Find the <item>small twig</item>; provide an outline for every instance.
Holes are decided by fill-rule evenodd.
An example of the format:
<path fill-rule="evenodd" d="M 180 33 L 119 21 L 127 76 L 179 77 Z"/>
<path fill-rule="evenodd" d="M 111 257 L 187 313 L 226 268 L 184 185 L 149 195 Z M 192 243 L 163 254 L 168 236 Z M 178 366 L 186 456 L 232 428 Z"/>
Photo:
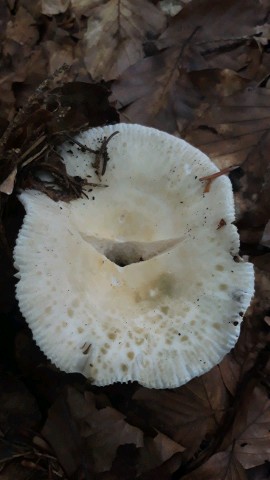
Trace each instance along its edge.
<path fill-rule="evenodd" d="M 83 152 L 88 151 L 91 153 L 96 154 L 98 154 L 99 150 L 94 150 L 88 147 L 77 140 L 74 139 L 74 138 L 67 134 L 65 134 L 65 137 L 69 140 L 74 144 L 75 144 L 80 147 L 80 148 Z"/>
<path fill-rule="evenodd" d="M 109 137 L 105 137 L 103 141 L 102 142 L 100 149 L 97 151 L 96 156 L 95 162 L 92 165 L 95 170 L 98 177 L 101 182 L 101 177 L 105 174 L 107 165 L 109 158 L 107 150 L 107 146 L 109 142 L 115 135 L 119 133 L 119 131 L 114 131 Z"/>
<path fill-rule="evenodd" d="M 208 193 L 210 190 L 211 185 L 213 181 L 214 180 L 219 177 L 223 175 L 227 174 L 236 169 L 240 167 L 238 165 L 236 166 L 230 166 L 223 169 L 218 172 L 214 173 L 210 175 L 199 178 L 200 181 L 206 181 L 206 183 L 203 194 L 204 193 Z"/>

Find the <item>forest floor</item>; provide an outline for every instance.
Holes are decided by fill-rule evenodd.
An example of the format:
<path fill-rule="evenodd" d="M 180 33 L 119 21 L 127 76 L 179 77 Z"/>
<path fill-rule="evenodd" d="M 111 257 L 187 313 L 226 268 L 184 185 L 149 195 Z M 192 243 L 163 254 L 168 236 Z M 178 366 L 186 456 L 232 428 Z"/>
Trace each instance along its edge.
<path fill-rule="evenodd" d="M 0 168 L 1 200 L 0 357 L 0 479 L 14 480 L 133 480 L 266 480 L 270 477 L 270 147 L 270 0 L 226 0 L 193 0 L 189 3 L 177 1 L 121 0 L 2 0 L 0 8 L 1 63 L 0 76 L 0 130 L 3 135 L 9 125 L 9 136 L 0 143 L 1 163 Z M 15 300 L 15 284 L 12 250 L 25 212 L 16 197 L 17 188 L 34 185 L 33 168 L 45 163 L 39 146 L 49 149 L 59 143 L 65 134 L 73 135 L 81 129 L 118 120 L 117 108 L 122 122 L 132 122 L 154 127 L 183 138 L 203 151 L 222 169 L 232 165 L 239 166 L 230 174 L 235 196 L 237 221 L 241 242 L 241 255 L 253 262 L 256 276 L 256 293 L 244 320 L 236 347 L 211 371 L 181 387 L 171 390 L 151 390 L 134 383 L 95 388 L 82 375 L 62 373 L 48 361 L 35 344 Z M 65 173 L 55 159 L 51 166 L 60 182 L 66 180 Z M 35 89 L 64 64 L 71 66 L 49 80 L 39 91 Z M 81 193 L 79 185 L 72 189 L 67 181 L 67 200 Z M 50 93 L 56 87 L 57 104 L 50 103 Z M 21 159 L 28 160 L 34 159 L 24 169 Z M 22 107 L 20 119 L 14 120 L 15 115 Z M 97 97 L 103 99 L 102 108 L 96 101 Z"/>

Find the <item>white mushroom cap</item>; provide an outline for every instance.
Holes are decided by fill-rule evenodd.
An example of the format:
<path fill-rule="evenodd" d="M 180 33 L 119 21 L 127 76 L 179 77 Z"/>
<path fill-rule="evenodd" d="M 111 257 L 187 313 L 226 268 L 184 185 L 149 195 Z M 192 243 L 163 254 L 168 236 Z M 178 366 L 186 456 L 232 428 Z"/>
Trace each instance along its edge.
<path fill-rule="evenodd" d="M 234 345 L 239 335 L 240 323 L 253 295 L 254 277 L 252 264 L 234 261 L 239 249 L 239 238 L 236 228 L 232 223 L 235 219 L 232 189 L 229 178 L 222 176 L 213 181 L 209 192 L 204 194 L 204 184 L 198 179 L 218 171 L 217 167 L 201 152 L 184 141 L 154 129 L 136 125 L 119 124 L 90 130 L 77 137 L 80 142 L 93 149 L 98 148 L 103 137 L 119 131 L 108 143 L 109 160 L 102 183 L 108 187 L 95 189 L 87 199 L 83 198 L 67 203 L 53 201 L 44 194 L 29 190 L 19 196 L 26 209 L 25 219 L 17 240 L 14 257 L 18 272 L 17 297 L 21 311 L 32 330 L 37 344 L 56 365 L 67 372 L 80 372 L 91 379 L 96 386 L 118 382 L 136 381 L 148 387 L 157 388 L 176 387 L 205 372 L 220 361 Z M 75 146 L 67 145 L 62 149 L 68 173 L 84 177 L 91 175 L 91 181 L 98 181 L 93 170 L 94 155 L 82 152 Z M 222 218 L 226 224 L 218 229 Z"/>

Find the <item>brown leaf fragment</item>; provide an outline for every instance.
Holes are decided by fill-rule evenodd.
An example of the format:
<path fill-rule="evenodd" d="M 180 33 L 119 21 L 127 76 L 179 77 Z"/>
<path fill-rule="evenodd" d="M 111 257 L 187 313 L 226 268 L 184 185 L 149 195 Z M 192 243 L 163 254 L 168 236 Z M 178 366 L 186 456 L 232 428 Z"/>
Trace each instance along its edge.
<path fill-rule="evenodd" d="M 251 393 L 247 387 L 247 395 L 242 397 L 242 402 L 238 409 L 232 426 L 225 438 L 221 446 L 222 451 L 226 448 L 230 451 L 232 443 L 234 453 L 238 461 L 242 464 L 244 468 L 251 468 L 270 460 L 270 401 L 264 389 L 260 387 L 255 387 Z"/>
<path fill-rule="evenodd" d="M 42 14 L 47 15 L 56 15 L 65 12 L 69 6 L 70 2 L 70 0 L 42 0 L 41 6 L 41 10 Z"/>
<path fill-rule="evenodd" d="M 200 102 L 200 94 L 193 86 L 188 75 L 182 67 L 181 61 L 182 55 L 180 51 L 173 47 L 161 53 L 144 59 L 127 69 L 114 83 L 112 87 L 114 97 L 117 98 L 119 107 L 121 107 L 122 121 L 129 122 L 139 123 L 161 129 L 174 134 L 178 134 L 191 122 L 194 117 L 195 110 L 198 106 Z"/>
<path fill-rule="evenodd" d="M 167 436 L 159 432 L 155 437 L 156 438 L 146 437 L 144 439 L 144 448 L 139 448 L 139 461 L 138 472 L 147 472 L 151 470 L 161 466 L 165 462 L 171 458 L 176 454 L 180 460 L 181 454 L 185 449 L 184 447 L 172 440 Z"/>
<path fill-rule="evenodd" d="M 198 1 L 189 3 L 171 20 L 167 29 L 160 37 L 156 43 L 159 49 L 169 48 L 178 44 L 179 48 L 197 26 L 201 26 L 191 41 L 192 55 L 187 56 L 185 61 L 187 70 L 196 70 L 200 68 L 200 64 L 204 64 L 204 68 L 229 68 L 237 71 L 241 70 L 250 69 L 250 63 L 254 61 L 256 65 L 253 68 L 256 72 L 261 54 L 257 44 L 254 42 L 254 47 L 256 50 L 256 59 L 251 59 L 250 51 L 253 47 L 253 38 L 257 31 L 257 25 L 263 24 L 267 15 L 267 6 L 252 0 L 246 0 L 244 10 L 240 3 L 234 0 L 230 0 L 225 3 L 218 0 L 210 0 Z"/>
<path fill-rule="evenodd" d="M 15 180 L 17 173 L 17 168 L 15 167 L 14 169 L 6 179 L 1 183 L 0 188 L 0 192 L 10 195 L 13 191 Z"/>
<path fill-rule="evenodd" d="M 226 221 L 222 218 L 219 222 L 219 223 L 217 227 L 217 231 L 218 230 L 223 227 L 227 224 Z"/>
<path fill-rule="evenodd" d="M 91 9 L 83 41 L 84 55 L 84 61 L 89 72 L 94 79 L 104 78 L 109 80 L 117 77 L 132 64 L 143 58 L 144 54 L 143 49 L 143 43 L 148 37 L 152 38 L 161 32 L 165 25 L 165 16 L 162 12 L 149 2 L 144 0 L 110 0 Z"/>
<path fill-rule="evenodd" d="M 17 11 L 15 16 L 12 21 L 8 22 L 6 32 L 6 38 L 15 42 L 21 45 L 33 46 L 37 41 L 39 36 L 35 21 L 31 14 L 24 7 L 20 6 Z"/>
<path fill-rule="evenodd" d="M 225 385 L 229 392 L 233 395 L 235 395 L 240 377 L 241 369 L 241 367 L 237 362 L 234 357 L 232 353 L 230 351 L 230 353 L 226 355 L 218 367 L 219 367 L 223 381 Z"/>
<path fill-rule="evenodd" d="M 94 396 L 90 393 L 82 394 L 69 386 L 65 395 L 63 394 L 55 403 L 50 410 L 48 419 L 42 431 L 45 440 L 50 444 L 67 474 L 71 476 L 79 473 L 81 469 L 86 469 L 90 474 L 92 471 L 99 472 L 110 470 L 118 448 L 120 445 L 129 444 L 133 444 L 138 447 L 143 446 L 143 434 L 138 428 L 130 426 L 125 420 L 124 416 L 113 408 L 109 407 L 97 410 Z"/>
<path fill-rule="evenodd" d="M 182 476 L 183 480 L 248 480 L 244 469 L 235 456 L 233 452 L 220 452 L 215 454 L 201 466 L 189 474 Z"/>
<path fill-rule="evenodd" d="M 252 225 L 252 227 L 263 227 L 269 219 L 270 188 L 269 165 L 269 158 L 267 154 L 270 144 L 269 119 L 270 91 L 265 88 L 248 88 L 242 92 L 218 99 L 213 100 L 212 104 L 209 98 L 204 107 L 198 114 L 196 121 L 188 126 L 184 134 L 185 139 L 204 151 L 221 169 L 233 164 L 241 165 L 241 170 L 239 174 L 232 172 L 231 178 L 237 180 L 236 209 L 241 225 Z"/>
<path fill-rule="evenodd" d="M 200 377 L 192 380 L 188 383 L 180 388 L 169 391 L 161 391 L 157 394 L 155 390 L 140 388 L 133 397 L 143 409 L 140 414 L 147 415 L 147 420 L 150 425 L 166 435 L 187 449 L 184 453 L 185 457 L 191 458 L 204 442 L 208 446 L 209 442 L 206 438 L 212 438 L 219 427 L 225 414 L 229 404 L 229 398 L 221 376 L 217 366 L 214 369 Z"/>
<path fill-rule="evenodd" d="M 260 241 L 260 244 L 266 247 L 270 248 L 270 220 L 269 220 L 266 225 L 264 230 L 263 235 Z"/>
<path fill-rule="evenodd" d="M 185 3 L 187 3 L 192 0 L 183 0 L 185 1 L 177 0 L 162 0 L 158 1 L 154 3 L 158 3 L 159 8 L 165 13 L 168 15 L 172 16 L 172 17 L 178 14 L 182 9 Z"/>

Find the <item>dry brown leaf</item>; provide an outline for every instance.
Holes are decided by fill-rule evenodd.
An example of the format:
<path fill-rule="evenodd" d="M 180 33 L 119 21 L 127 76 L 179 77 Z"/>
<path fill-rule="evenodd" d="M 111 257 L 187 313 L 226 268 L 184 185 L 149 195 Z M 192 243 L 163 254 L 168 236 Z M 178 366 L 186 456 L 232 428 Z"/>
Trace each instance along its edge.
<path fill-rule="evenodd" d="M 154 468 L 158 467 L 171 458 L 174 454 L 179 454 L 185 450 L 180 444 L 172 440 L 162 433 L 158 432 L 155 438 L 145 437 L 144 440 L 144 448 L 140 448 L 139 472 L 147 472 Z M 182 456 L 178 455 L 178 459 Z"/>
<path fill-rule="evenodd" d="M 264 23 L 267 13 L 267 7 L 256 0 L 246 0 L 244 9 L 241 3 L 234 0 L 223 2 L 219 0 L 197 0 L 186 5 L 177 16 L 173 18 L 168 27 L 158 40 L 157 45 L 160 49 L 171 47 L 177 45 L 180 51 L 182 45 L 191 34 L 197 30 L 190 43 L 192 53 L 186 60 L 186 66 L 188 70 L 196 70 L 200 67 L 200 63 L 204 61 L 204 68 L 227 68 L 239 71 L 244 69 L 247 76 L 254 78 L 259 68 L 262 53 L 253 38 L 257 33 L 257 26 Z M 250 56 L 250 49 L 254 54 Z"/>
<path fill-rule="evenodd" d="M 48 418 L 42 431 L 43 436 L 52 447 L 65 471 L 71 476 L 78 472 L 83 465 L 91 471 L 102 472 L 110 469 L 118 447 L 125 444 L 133 444 L 138 447 L 143 446 L 143 434 L 139 429 L 128 424 L 125 420 L 123 415 L 111 407 L 107 407 L 100 410 L 96 409 L 94 396 L 90 393 L 81 394 L 74 389 L 69 387 L 67 391 L 67 395 L 62 395 L 55 403 L 50 410 Z"/>
<path fill-rule="evenodd" d="M 235 395 L 240 377 L 241 371 L 241 367 L 237 362 L 234 357 L 232 353 L 228 353 L 230 354 L 227 354 L 219 365 L 220 372 L 224 383 L 229 392 L 233 395 Z"/>
<path fill-rule="evenodd" d="M 41 5 L 41 10 L 42 14 L 47 15 L 56 15 L 65 12 L 69 6 L 70 2 L 70 0 L 42 0 Z"/>
<path fill-rule="evenodd" d="M 238 182 L 238 191 L 236 197 L 237 218 L 245 224 L 263 228 L 269 218 L 270 190 L 270 166 L 269 157 L 267 153 L 270 147 L 270 118 L 269 114 L 270 98 L 270 89 L 256 88 L 248 88 L 242 92 L 216 99 L 212 98 L 205 101 L 197 112 L 197 119 L 186 128 L 184 138 L 202 150 L 221 168 L 233 164 L 242 165 L 242 175 Z"/>
<path fill-rule="evenodd" d="M 226 166 L 234 163 L 241 165 L 246 158 L 253 153 L 252 149 L 258 144 L 262 136 L 269 128 L 269 119 L 270 91 L 264 88 L 248 87 L 244 91 L 219 98 L 214 98 L 211 94 L 204 102 L 196 113 L 196 120 L 188 128 L 185 133 L 186 139 L 192 141 L 196 146 L 204 151 L 220 166 Z"/>
<path fill-rule="evenodd" d="M 236 457 L 244 468 L 251 468 L 264 463 L 266 461 L 270 461 L 270 401 L 265 391 L 261 387 L 256 387 L 251 391 L 247 388 L 245 396 L 242 396 L 242 402 L 237 411 L 236 416 L 231 429 L 224 439 L 220 449 L 224 450 L 226 448 L 230 451 L 233 444 L 233 450 Z"/>
<path fill-rule="evenodd" d="M 70 0 L 72 9 L 77 15 L 83 15 L 87 16 L 90 14 L 90 10 L 95 7 L 99 5 L 103 2 L 104 4 L 104 0 Z"/>
<path fill-rule="evenodd" d="M 159 54 L 145 59 L 132 66 L 125 71 L 113 85 L 112 89 L 115 97 L 119 102 L 120 107 L 126 107 L 122 112 L 122 121 L 142 124 L 165 130 L 170 133 L 179 134 L 194 118 L 195 110 L 200 103 L 200 92 L 194 88 L 187 73 L 181 67 L 181 56 L 178 49 L 173 48 Z"/>
<path fill-rule="evenodd" d="M 158 5 L 161 10 L 168 15 L 172 16 L 172 17 L 176 15 L 181 11 L 185 4 L 186 3 L 187 3 L 192 0 L 187 0 L 183 1 L 179 0 L 160 0 L 159 2 L 158 0 Z"/>
<path fill-rule="evenodd" d="M 49 74 L 53 74 L 53 72 L 60 68 L 62 64 L 72 65 L 74 57 L 74 45 L 70 41 L 69 37 L 63 38 L 61 44 L 51 41 L 44 42 L 44 46 L 46 47 L 48 54 L 49 70 Z"/>
<path fill-rule="evenodd" d="M 220 372 L 224 383 L 229 392 L 235 397 L 236 403 L 243 388 L 243 384 L 250 376 L 252 371 L 254 376 L 263 375 L 266 370 L 265 361 L 267 357 L 267 346 L 270 341 L 270 331 L 267 332 L 267 326 L 264 325 L 265 313 L 261 308 L 259 297 L 258 291 L 253 302 L 254 306 L 253 315 L 247 317 L 244 321 L 241 327 L 241 334 L 235 347 L 222 361 L 219 365 Z"/>
<path fill-rule="evenodd" d="M 260 244 L 266 247 L 270 248 L 270 220 L 269 220 L 266 225 L 264 230 L 263 235 L 261 239 Z"/>
<path fill-rule="evenodd" d="M 9 195 L 13 192 L 14 186 L 15 181 L 17 173 L 17 168 L 14 168 L 14 169 L 10 174 L 0 185 L 0 192 L 4 193 L 8 195 Z"/>
<path fill-rule="evenodd" d="M 228 407 L 229 402 L 229 398 L 221 376 L 217 366 L 209 372 L 199 378 L 193 379 L 186 385 L 171 391 L 158 391 L 142 388 L 137 391 L 133 397 L 143 409 L 140 414 L 147 414 L 147 420 L 150 425 L 162 432 L 187 449 L 185 455 L 189 458 L 202 446 L 204 441 L 211 436 L 212 440 L 222 421 Z"/>
<path fill-rule="evenodd" d="M 248 480 L 245 471 L 241 465 L 237 460 L 233 453 L 229 452 L 221 452 L 214 455 L 200 467 L 189 474 L 181 478 L 184 480 Z"/>
<path fill-rule="evenodd" d="M 86 67 L 94 79 L 104 78 L 109 80 L 118 77 L 120 73 L 143 57 L 143 43 L 147 38 L 151 39 L 162 31 L 165 25 L 165 16 L 156 7 L 146 0 L 110 0 L 105 3 L 91 9 L 91 14 L 88 20 L 87 29 L 84 35 L 84 59 Z"/>
<path fill-rule="evenodd" d="M 13 20 L 13 21 L 8 22 L 6 32 L 6 38 L 15 42 L 21 45 L 33 46 L 37 41 L 39 36 L 36 24 L 35 26 L 35 21 L 31 14 L 23 7 L 19 7 Z"/>

